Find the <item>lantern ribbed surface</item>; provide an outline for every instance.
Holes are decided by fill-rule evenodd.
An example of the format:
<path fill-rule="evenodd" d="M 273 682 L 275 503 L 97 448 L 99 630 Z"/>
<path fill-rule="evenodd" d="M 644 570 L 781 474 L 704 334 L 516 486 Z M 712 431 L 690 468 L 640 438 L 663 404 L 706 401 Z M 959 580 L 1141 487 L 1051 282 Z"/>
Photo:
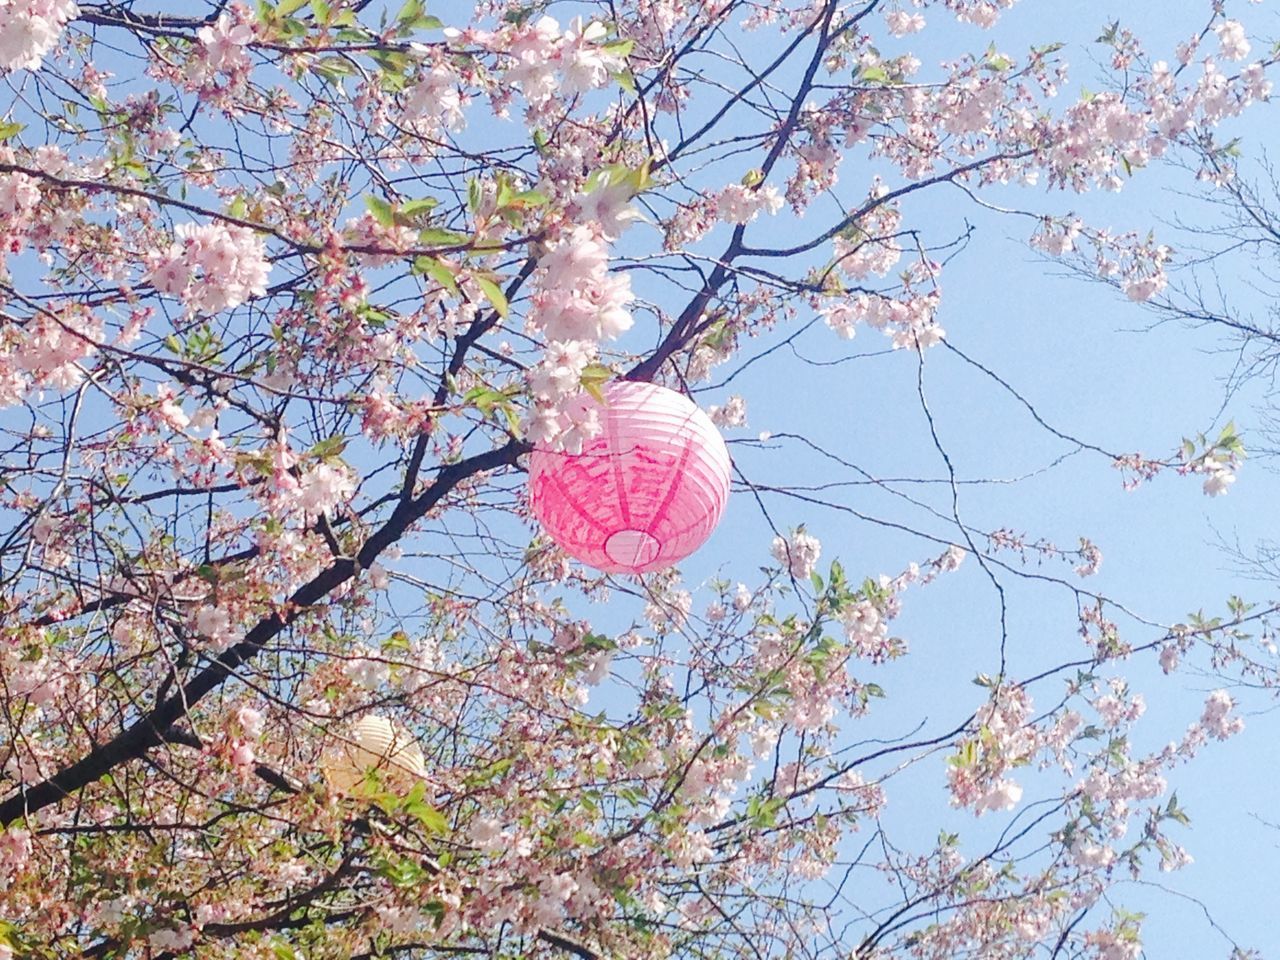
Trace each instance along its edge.
<path fill-rule="evenodd" d="M 323 772 L 333 789 L 348 796 L 359 796 L 364 792 L 367 774 L 373 773 L 389 786 L 406 790 L 425 775 L 424 756 L 420 746 L 406 731 L 399 729 L 386 717 L 370 713 L 353 724 L 349 740 L 342 742 L 324 763 Z"/>
<path fill-rule="evenodd" d="M 548 534 L 570 557 L 609 573 L 642 573 L 671 566 L 697 550 L 713 533 L 728 500 L 731 470 L 727 448 L 716 426 L 693 402 L 677 392 L 649 383 L 614 381 L 603 388 L 605 403 L 598 412 L 603 430 L 576 455 L 537 447 L 530 457 L 529 474 L 532 509 Z"/>

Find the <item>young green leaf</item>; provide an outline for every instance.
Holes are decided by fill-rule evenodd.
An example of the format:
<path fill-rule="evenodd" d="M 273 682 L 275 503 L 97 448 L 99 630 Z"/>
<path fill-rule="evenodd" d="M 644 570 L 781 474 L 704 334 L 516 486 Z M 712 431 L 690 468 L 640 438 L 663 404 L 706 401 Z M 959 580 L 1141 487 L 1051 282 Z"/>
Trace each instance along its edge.
<path fill-rule="evenodd" d="M 491 279 L 483 276 L 475 276 L 474 280 L 499 315 L 505 319 L 509 313 L 509 305 L 506 295 L 498 284 Z"/>

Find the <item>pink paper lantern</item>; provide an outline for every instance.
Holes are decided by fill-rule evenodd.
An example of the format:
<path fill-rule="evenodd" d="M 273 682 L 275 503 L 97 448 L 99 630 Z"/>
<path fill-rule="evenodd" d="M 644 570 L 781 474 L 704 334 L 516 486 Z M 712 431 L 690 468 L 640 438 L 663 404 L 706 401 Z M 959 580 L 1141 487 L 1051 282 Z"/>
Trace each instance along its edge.
<path fill-rule="evenodd" d="M 677 392 L 648 383 L 614 380 L 603 389 L 606 402 L 599 412 L 602 431 L 576 455 L 537 447 L 528 466 L 533 511 L 551 538 L 572 557 L 607 573 L 642 573 L 671 566 L 694 552 L 707 540 L 719 522 L 728 498 L 731 470 L 727 448 L 716 426 L 693 402 Z"/>

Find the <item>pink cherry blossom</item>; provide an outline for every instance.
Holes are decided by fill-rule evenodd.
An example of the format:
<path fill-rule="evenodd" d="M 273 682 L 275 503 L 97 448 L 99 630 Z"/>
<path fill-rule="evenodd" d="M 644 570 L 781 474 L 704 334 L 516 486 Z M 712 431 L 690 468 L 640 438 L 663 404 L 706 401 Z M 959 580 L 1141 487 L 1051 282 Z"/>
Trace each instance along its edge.
<path fill-rule="evenodd" d="M 821 553 L 821 544 L 817 539 L 800 528 L 787 538 L 777 536 L 772 541 L 771 552 L 775 559 L 789 570 L 790 574 L 798 579 L 808 579 Z"/>
<path fill-rule="evenodd" d="M 328 513 L 348 500 L 355 491 L 356 484 L 348 469 L 321 462 L 305 472 L 298 482 L 297 505 L 309 516 L 317 516 Z"/>
<path fill-rule="evenodd" d="M 79 7 L 71 0 L 5 0 L 0 6 L 0 70 L 9 71 L 20 69 L 39 70 L 43 58 L 58 42 L 67 23 L 79 15 Z"/>
<path fill-rule="evenodd" d="M 903 10 L 888 10 L 883 14 L 891 33 L 895 36 L 903 36 L 923 30 L 926 24 L 923 15 L 909 13 Z"/>
<path fill-rule="evenodd" d="M 265 258 L 262 238 L 252 230 L 236 225 L 182 223 L 175 230 L 176 242 L 164 253 L 151 257 L 148 279 L 158 290 L 180 297 L 191 311 L 211 313 L 235 307 L 249 299 L 266 293 L 266 280 L 270 267 Z"/>
<path fill-rule="evenodd" d="M 1243 25 L 1239 21 L 1231 20 L 1225 20 L 1217 25 L 1214 29 L 1220 44 L 1220 53 L 1225 59 L 1236 61 L 1241 60 L 1248 56 L 1251 47 L 1246 38 Z"/>
<path fill-rule="evenodd" d="M 458 131 L 465 127 L 465 112 L 457 75 L 442 64 L 433 67 L 405 91 L 403 104 L 404 118 L 418 131 L 429 136 L 439 129 Z"/>
<path fill-rule="evenodd" d="M 755 188 L 751 188 L 738 184 L 731 184 L 720 192 L 716 202 L 718 215 L 721 220 L 735 224 L 746 224 L 756 219 L 762 211 L 770 215 L 776 214 L 785 202 L 773 186 L 768 184 Z"/>

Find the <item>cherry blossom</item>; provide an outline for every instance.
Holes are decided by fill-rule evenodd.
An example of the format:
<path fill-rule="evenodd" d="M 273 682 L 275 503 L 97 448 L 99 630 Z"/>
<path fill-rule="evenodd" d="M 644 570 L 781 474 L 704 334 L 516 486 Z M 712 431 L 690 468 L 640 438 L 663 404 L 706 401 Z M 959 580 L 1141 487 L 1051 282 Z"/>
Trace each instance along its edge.
<path fill-rule="evenodd" d="M 436 65 L 405 92 L 403 108 L 405 118 L 425 135 L 431 135 L 436 127 L 456 132 L 465 126 L 466 115 L 457 77 L 444 65 Z"/>
<path fill-rule="evenodd" d="M 1225 20 L 1213 27 L 1220 44 L 1220 53 L 1225 59 L 1236 61 L 1241 60 L 1248 56 L 1251 47 L 1245 37 L 1244 27 L 1240 22 L 1232 20 Z"/>
<path fill-rule="evenodd" d="M 262 238 L 251 230 L 237 225 L 182 223 L 175 228 L 176 241 L 165 252 L 150 259 L 148 279 L 158 291 L 180 297 L 192 312 L 215 312 L 236 307 L 252 297 L 264 295 L 270 266 L 265 260 Z"/>
<path fill-rule="evenodd" d="M 746 401 L 741 395 L 731 395 L 723 405 L 714 405 L 708 409 L 708 414 L 714 423 L 722 427 L 742 427 L 746 425 Z"/>
<path fill-rule="evenodd" d="M 884 15 L 885 20 L 892 34 L 896 36 L 903 36 L 923 30 L 926 24 L 925 18 L 920 14 L 914 14 L 901 10 L 887 10 Z"/>
<path fill-rule="evenodd" d="M 1204 709 L 1200 722 L 1210 736 L 1220 740 L 1224 740 L 1240 732 L 1244 726 L 1242 718 L 1228 716 L 1235 705 L 1231 697 L 1223 690 L 1217 690 L 1212 692 L 1206 700 Z"/>
<path fill-rule="evenodd" d="M 0 70 L 11 71 L 20 69 L 35 70 L 40 68 L 43 57 L 51 51 L 58 42 L 67 23 L 79 15 L 79 7 L 71 0 L 6 0 L 0 7 Z"/>
<path fill-rule="evenodd" d="M 800 528 L 787 538 L 779 536 L 773 539 L 771 552 L 775 559 L 790 571 L 791 575 L 799 579 L 807 579 L 813 571 L 815 565 L 821 554 L 821 544 L 817 539 Z"/>
<path fill-rule="evenodd" d="M 785 202 L 772 185 L 766 185 L 754 189 L 738 184 L 732 184 L 721 191 L 716 201 L 716 206 L 718 217 L 728 223 L 746 224 L 756 219 L 762 211 L 771 215 L 777 213 Z"/>

